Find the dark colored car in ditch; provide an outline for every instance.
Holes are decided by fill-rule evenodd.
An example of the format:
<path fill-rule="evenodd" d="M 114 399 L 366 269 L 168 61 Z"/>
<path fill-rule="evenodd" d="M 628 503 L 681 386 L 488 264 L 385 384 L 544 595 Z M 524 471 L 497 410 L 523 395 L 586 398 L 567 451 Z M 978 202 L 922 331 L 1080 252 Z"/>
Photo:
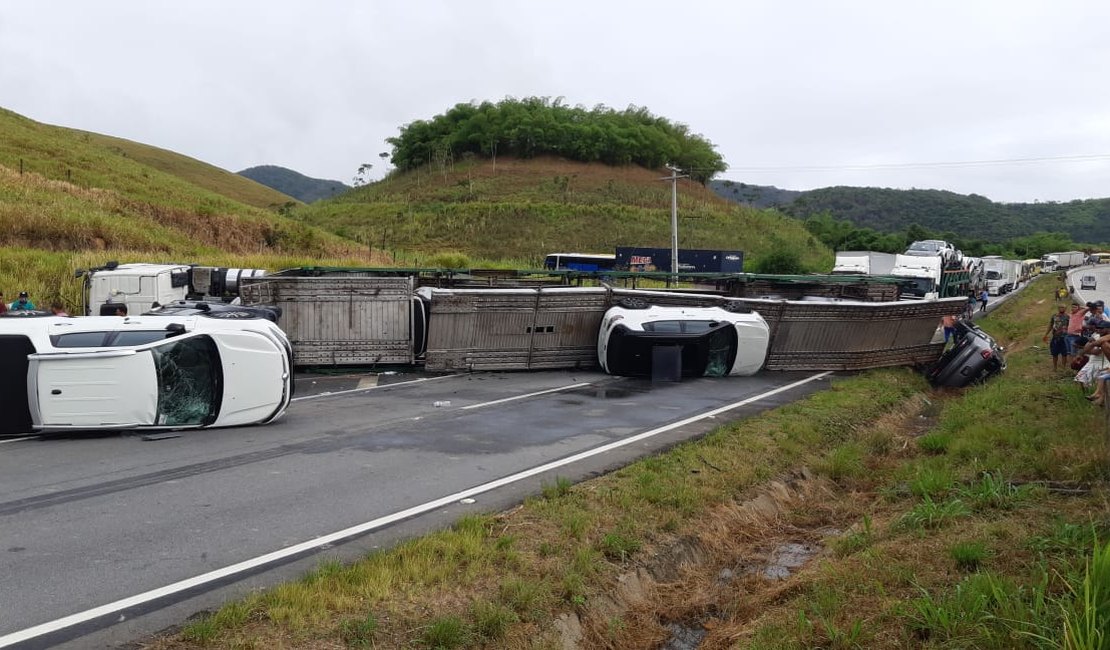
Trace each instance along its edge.
<path fill-rule="evenodd" d="M 928 368 L 925 375 L 933 386 L 963 387 L 984 380 L 1005 370 L 1006 366 L 1003 350 L 992 337 L 975 325 L 966 321 L 958 321 L 955 326 L 954 345 L 944 352 L 940 358 Z"/>

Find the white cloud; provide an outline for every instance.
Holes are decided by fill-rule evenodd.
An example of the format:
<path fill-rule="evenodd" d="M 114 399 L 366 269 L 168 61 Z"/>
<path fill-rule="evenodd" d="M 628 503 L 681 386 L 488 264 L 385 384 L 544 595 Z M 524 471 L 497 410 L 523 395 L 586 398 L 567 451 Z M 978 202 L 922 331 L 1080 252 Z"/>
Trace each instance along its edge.
<path fill-rule="evenodd" d="M 232 170 L 258 164 L 279 164 L 313 176 L 349 180 L 361 162 L 376 162 L 399 125 L 441 112 L 456 102 L 533 95 L 563 96 L 572 104 L 642 105 L 709 137 L 734 168 L 799 167 L 1043 157 L 1110 152 L 1110 87 L 1106 83 L 1110 45 L 1104 37 L 1110 6 L 1096 2 L 1007 2 L 761 1 L 671 3 L 647 1 L 541 3 L 431 0 L 407 3 L 279 0 L 167 2 L 57 0 L 49 3 L 4 3 L 0 11 L 0 105 L 40 121 L 116 135 L 175 150 Z M 979 167 L 728 173 L 725 177 L 798 189 L 835 184 L 939 188 L 979 193 L 1001 200 L 1055 200 L 1108 195 L 1104 182 L 1110 163 L 1100 161 Z"/>

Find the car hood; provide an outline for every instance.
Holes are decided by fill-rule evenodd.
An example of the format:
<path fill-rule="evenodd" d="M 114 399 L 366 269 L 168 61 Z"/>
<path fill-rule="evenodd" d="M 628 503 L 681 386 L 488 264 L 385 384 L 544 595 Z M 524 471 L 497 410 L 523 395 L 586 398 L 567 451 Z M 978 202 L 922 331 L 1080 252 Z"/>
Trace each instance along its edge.
<path fill-rule="evenodd" d="M 223 376 L 223 395 L 219 414 L 213 426 L 233 426 L 268 421 L 280 414 L 289 402 L 288 385 L 290 380 L 285 351 L 279 345 L 261 333 L 245 332 L 226 332 L 215 338 L 220 353 Z"/>

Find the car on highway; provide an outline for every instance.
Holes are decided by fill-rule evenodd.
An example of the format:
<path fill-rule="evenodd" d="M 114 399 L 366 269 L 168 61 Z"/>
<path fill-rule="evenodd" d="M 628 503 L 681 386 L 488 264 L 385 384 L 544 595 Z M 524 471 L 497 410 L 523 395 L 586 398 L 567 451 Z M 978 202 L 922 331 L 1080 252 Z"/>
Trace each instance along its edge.
<path fill-rule="evenodd" d="M 912 242 L 903 255 L 931 257 L 938 256 L 943 260 L 946 267 L 957 267 L 963 263 L 963 255 L 961 251 L 955 248 L 953 244 L 944 240 L 921 240 Z"/>
<path fill-rule="evenodd" d="M 959 320 L 955 326 L 954 344 L 942 354 L 940 358 L 926 370 L 926 378 L 935 386 L 961 387 L 984 381 L 988 378 L 1005 370 L 1006 366 L 1004 351 L 991 336 L 975 325 L 965 320 Z"/>
<path fill-rule="evenodd" d="M 639 298 L 625 298 L 604 314 L 598 338 L 598 359 L 603 369 L 610 374 L 627 376 L 660 377 L 675 380 L 681 377 L 716 377 L 754 374 L 764 365 L 769 342 L 769 327 L 763 318 L 740 303 L 730 303 L 725 307 L 681 307 L 652 305 Z"/>
<path fill-rule="evenodd" d="M 1080 279 L 1080 290 L 1093 290 L 1097 289 L 1097 278 L 1093 275 L 1083 275 Z"/>
<path fill-rule="evenodd" d="M 0 352 L 6 361 L 0 373 L 0 404 L 5 415 L 0 424 L 0 433 L 67 430 L 170 429 L 239 426 L 271 422 L 281 416 L 292 399 L 292 351 L 286 335 L 270 320 L 260 317 L 228 319 L 202 313 L 197 315 L 153 315 L 68 318 L 49 316 L 0 317 Z"/>

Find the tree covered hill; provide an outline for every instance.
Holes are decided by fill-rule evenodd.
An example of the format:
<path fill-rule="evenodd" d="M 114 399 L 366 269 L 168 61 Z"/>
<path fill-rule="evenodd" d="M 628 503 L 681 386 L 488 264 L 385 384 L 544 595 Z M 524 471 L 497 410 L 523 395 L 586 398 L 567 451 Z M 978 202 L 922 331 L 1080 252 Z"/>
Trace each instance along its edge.
<path fill-rule="evenodd" d="M 729 180 L 711 180 L 708 185 L 716 194 L 728 200 L 760 208 L 777 208 L 787 205 L 803 194 L 803 192 L 783 189 L 772 186 L 753 185 Z"/>
<path fill-rule="evenodd" d="M 269 165 L 261 165 L 242 170 L 238 174 L 305 203 L 311 203 L 317 200 L 334 197 L 350 189 L 351 187 L 339 181 L 313 178 L 290 169 L 279 166 Z"/>
<path fill-rule="evenodd" d="M 448 166 L 468 155 L 496 160 L 499 155 L 525 159 L 546 154 L 581 162 L 598 162 L 608 165 L 634 165 L 654 169 L 673 164 L 702 184 L 727 167 L 708 139 L 690 132 L 687 126 L 651 114 L 646 108 L 631 106 L 621 112 L 601 105 L 591 109 L 563 104 L 561 99 L 530 97 L 521 100 L 506 99 L 499 102 L 461 103 L 429 120 L 418 120 L 401 127 L 399 135 L 386 141 L 393 146 L 391 163 L 400 170 L 409 170 L 428 165 Z"/>
<path fill-rule="evenodd" d="M 1110 199 L 1096 199 L 1038 203 L 999 203 L 975 194 L 965 195 L 949 191 L 917 189 L 905 190 L 882 188 L 837 186 L 795 193 L 771 187 L 713 180 L 712 186 L 723 197 L 744 204 L 773 206 L 788 214 L 803 220 L 823 214 L 886 233 L 907 231 L 914 224 L 933 232 L 953 232 L 965 238 L 999 242 L 1040 232 L 1064 232 L 1076 242 L 1110 242 Z"/>

